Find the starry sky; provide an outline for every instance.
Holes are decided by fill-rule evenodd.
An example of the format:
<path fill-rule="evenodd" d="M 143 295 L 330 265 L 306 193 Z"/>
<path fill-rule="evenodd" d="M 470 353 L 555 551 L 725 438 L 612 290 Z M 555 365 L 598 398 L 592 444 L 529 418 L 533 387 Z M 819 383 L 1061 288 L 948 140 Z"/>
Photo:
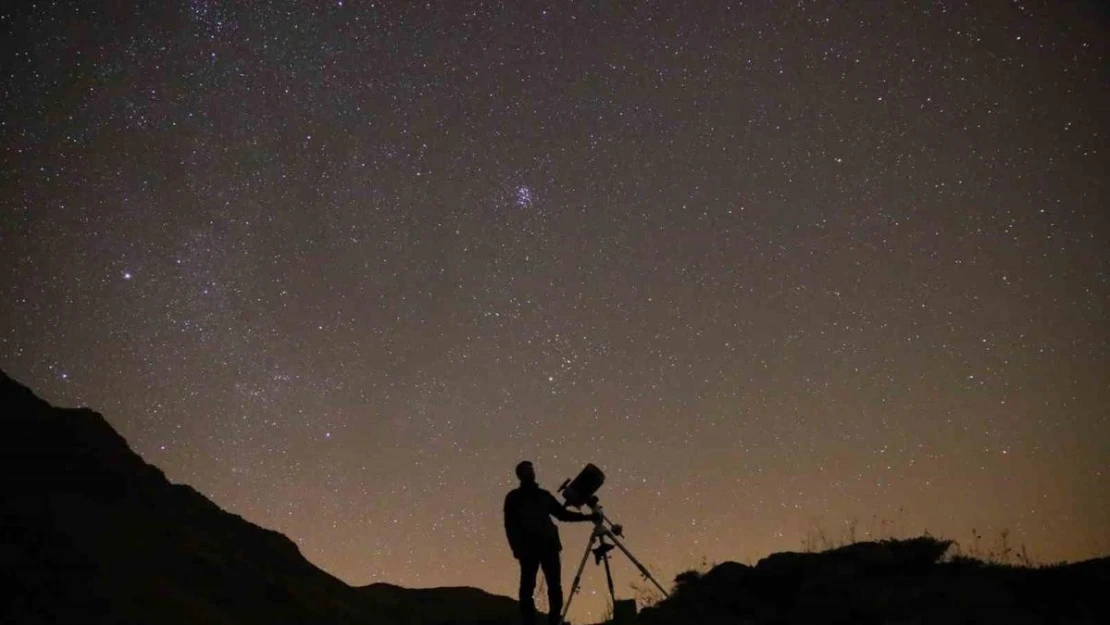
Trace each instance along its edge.
<path fill-rule="evenodd" d="M 1107 12 L 1097 3 L 1019 2 L 271 2 L 191 0 L 184 2 L 14 3 L 1 11 L 0 367 L 56 404 L 97 408 L 145 459 L 253 522 L 289 534 L 311 561 L 351 584 L 472 585 L 513 596 L 518 573 L 504 538 L 500 508 L 518 460 L 533 459 L 541 485 L 552 490 L 590 461 L 607 472 L 601 503 L 626 529 L 628 546 L 664 580 L 703 561 L 754 561 L 773 551 L 796 549 L 817 530 L 831 538 L 933 533 L 988 548 L 1003 529 L 1040 562 L 1110 553 L 1110 399 Z M 588 538 L 588 525 L 563 526 L 565 585 Z M 590 565 L 579 615 L 603 610 L 603 574 Z M 629 597 L 634 570 L 620 559 L 614 568 L 619 593 Z"/>

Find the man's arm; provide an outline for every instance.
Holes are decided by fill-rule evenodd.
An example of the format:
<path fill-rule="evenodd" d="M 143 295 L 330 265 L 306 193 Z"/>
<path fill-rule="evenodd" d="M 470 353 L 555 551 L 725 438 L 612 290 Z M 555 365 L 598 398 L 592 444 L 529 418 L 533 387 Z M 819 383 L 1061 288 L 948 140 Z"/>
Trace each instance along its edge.
<path fill-rule="evenodd" d="M 519 559 L 519 555 L 521 551 L 522 539 L 519 523 L 514 508 L 512 500 L 512 491 L 506 497 L 504 503 L 504 522 L 507 538 L 514 557 Z"/>
<path fill-rule="evenodd" d="M 593 520 L 593 515 L 584 514 L 571 511 L 559 503 L 557 499 L 549 493 L 549 500 L 548 509 L 550 514 L 561 521 L 568 522 L 584 522 Z"/>

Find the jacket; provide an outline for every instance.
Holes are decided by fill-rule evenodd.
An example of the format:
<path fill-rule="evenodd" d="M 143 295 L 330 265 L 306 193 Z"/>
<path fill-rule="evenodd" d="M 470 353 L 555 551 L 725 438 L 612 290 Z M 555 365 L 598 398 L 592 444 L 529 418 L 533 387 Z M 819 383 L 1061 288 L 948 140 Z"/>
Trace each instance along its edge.
<path fill-rule="evenodd" d="M 567 510 L 550 492 L 540 488 L 536 483 L 524 484 L 508 493 L 504 503 L 504 521 L 507 538 L 515 558 L 519 559 L 523 557 L 561 551 L 561 544 L 557 527 L 551 520 L 552 516 L 562 521 L 583 521 L 590 520 L 591 516 Z"/>

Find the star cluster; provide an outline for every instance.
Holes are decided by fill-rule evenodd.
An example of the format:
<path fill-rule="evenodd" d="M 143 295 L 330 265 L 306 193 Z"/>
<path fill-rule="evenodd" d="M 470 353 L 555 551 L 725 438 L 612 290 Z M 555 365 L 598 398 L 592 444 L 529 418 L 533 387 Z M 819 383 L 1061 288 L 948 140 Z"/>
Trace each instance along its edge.
<path fill-rule="evenodd" d="M 704 561 L 754 560 L 775 550 L 794 549 L 815 532 L 883 537 L 928 531 L 964 542 L 1006 531 L 1041 561 L 1084 558 L 1110 551 L 1108 275 L 1106 14 L 1099 9 L 1049 2 L 713 3 L 243 2 L 191 0 L 124 4 L 19 3 L 0 12 L 3 55 L 0 366 L 55 402 L 102 411 L 145 459 L 251 521 L 287 533 L 314 563 L 352 584 L 473 585 L 513 596 L 516 571 L 501 528 L 501 503 L 517 461 L 531 458 L 548 489 L 592 461 L 608 472 L 602 503 L 627 529 L 628 545 L 665 580 Z M 582 610 L 601 614 L 604 583 L 591 571 Z M 587 541 L 584 526 L 566 526 L 564 569 Z M 626 597 L 634 569 L 619 561 L 613 574 Z"/>

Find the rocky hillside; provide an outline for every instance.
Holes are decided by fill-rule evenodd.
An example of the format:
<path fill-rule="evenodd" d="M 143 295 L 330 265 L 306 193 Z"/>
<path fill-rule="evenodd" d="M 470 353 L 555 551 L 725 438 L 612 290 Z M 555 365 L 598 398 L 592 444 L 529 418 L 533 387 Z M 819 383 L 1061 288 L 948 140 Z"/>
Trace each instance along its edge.
<path fill-rule="evenodd" d="M 1110 558 L 1041 568 L 993 565 L 967 558 L 947 556 L 952 543 L 926 536 L 913 539 L 858 543 L 819 553 L 776 553 L 758 562 L 754 567 L 727 561 L 702 575 L 692 572 L 678 576 L 673 597 L 641 613 L 637 625 L 810 624 L 814 623 L 893 624 L 1089 624 L 1110 623 L 1110 603 L 1105 596 L 1110 586 Z"/>
<path fill-rule="evenodd" d="M 144 462 L 99 414 L 87 409 L 59 409 L 51 406 L 0 372 L 0 547 L 0 623 L 306 624 L 361 623 L 380 625 L 509 624 L 517 613 L 516 601 L 469 588 L 412 590 L 382 584 L 361 588 L 351 587 L 307 562 L 291 539 L 224 511 L 189 486 L 170 483 L 159 469 Z"/>

